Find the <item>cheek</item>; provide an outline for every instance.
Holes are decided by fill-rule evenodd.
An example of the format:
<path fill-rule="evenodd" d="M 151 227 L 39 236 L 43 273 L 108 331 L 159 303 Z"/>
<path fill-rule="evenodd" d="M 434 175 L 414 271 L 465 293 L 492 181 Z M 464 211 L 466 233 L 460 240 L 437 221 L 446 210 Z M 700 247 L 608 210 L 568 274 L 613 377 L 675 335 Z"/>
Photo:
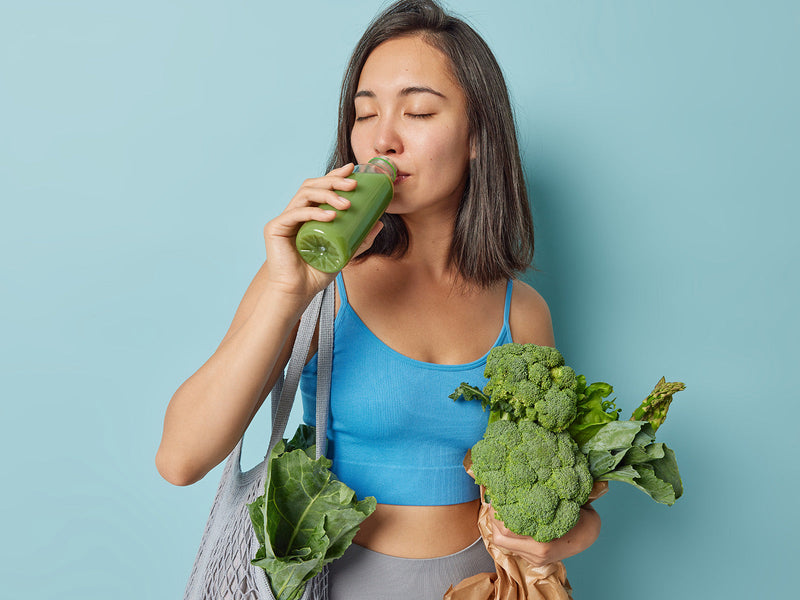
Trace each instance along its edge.
<path fill-rule="evenodd" d="M 365 163 L 374 156 L 370 153 L 372 149 L 367 141 L 363 131 L 357 128 L 351 131 L 350 140 L 351 149 L 356 158 L 358 164 Z"/>
<path fill-rule="evenodd" d="M 442 172 L 450 174 L 449 179 L 460 181 L 469 162 L 470 154 L 468 137 L 459 131 L 450 131 L 448 135 L 438 136 L 434 139 L 429 140 L 428 151 L 429 161 L 437 163 Z"/>
<path fill-rule="evenodd" d="M 445 130 L 438 136 L 431 140 L 436 152 L 439 156 L 446 157 L 450 160 L 456 160 L 461 162 L 463 158 L 469 156 L 469 145 L 467 132 L 462 128 L 454 126 Z"/>

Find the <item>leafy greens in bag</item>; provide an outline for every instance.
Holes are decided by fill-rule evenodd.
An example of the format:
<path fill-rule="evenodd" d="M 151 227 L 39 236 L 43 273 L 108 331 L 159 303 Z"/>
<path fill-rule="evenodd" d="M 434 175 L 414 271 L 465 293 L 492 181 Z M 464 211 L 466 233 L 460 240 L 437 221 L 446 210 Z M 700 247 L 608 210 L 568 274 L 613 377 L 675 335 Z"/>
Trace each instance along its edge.
<path fill-rule="evenodd" d="M 314 428 L 302 424 L 292 440 L 279 442 L 269 456 L 264 494 L 248 505 L 249 513 L 260 546 L 252 563 L 265 570 L 276 600 L 297 600 L 302 596 L 307 582 L 322 570 L 323 566 L 342 556 L 350 544 L 362 521 L 375 510 L 376 502 L 374 496 L 358 501 L 353 490 L 335 478 L 330 469 L 331 461 L 324 457 L 315 460 Z"/>

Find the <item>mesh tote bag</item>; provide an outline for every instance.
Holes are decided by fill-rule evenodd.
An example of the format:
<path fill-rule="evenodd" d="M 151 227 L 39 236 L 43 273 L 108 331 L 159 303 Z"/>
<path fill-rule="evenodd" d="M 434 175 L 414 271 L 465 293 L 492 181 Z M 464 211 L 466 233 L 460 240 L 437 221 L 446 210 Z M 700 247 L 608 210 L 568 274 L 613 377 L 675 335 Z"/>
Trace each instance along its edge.
<path fill-rule="evenodd" d="M 247 504 L 263 493 L 266 476 L 266 459 L 248 471 L 242 473 L 241 462 L 242 439 L 227 458 L 184 595 L 184 600 L 275 600 L 264 570 L 250 563 L 258 548 L 258 542 L 250 521 Z M 332 283 L 314 298 L 302 317 L 297 336 L 285 374 L 280 376 L 271 393 L 272 413 L 272 432 L 266 457 L 283 437 L 315 327 L 319 321 L 317 398 L 316 403 L 316 447 L 317 459 L 325 450 L 333 344 L 334 284 Z M 327 600 L 327 567 L 307 584 L 301 600 Z"/>

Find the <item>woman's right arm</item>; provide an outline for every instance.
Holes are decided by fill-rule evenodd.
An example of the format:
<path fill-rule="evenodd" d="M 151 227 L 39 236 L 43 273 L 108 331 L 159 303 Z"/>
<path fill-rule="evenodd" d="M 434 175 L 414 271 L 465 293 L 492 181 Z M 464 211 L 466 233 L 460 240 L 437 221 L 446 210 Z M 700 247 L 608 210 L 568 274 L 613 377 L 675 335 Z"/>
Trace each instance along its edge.
<path fill-rule="evenodd" d="M 237 310 L 229 329 L 213 355 L 175 391 L 166 411 L 162 439 L 156 457 L 157 469 L 166 480 L 177 485 L 188 485 L 199 480 L 226 457 L 238 442 L 288 360 L 300 317 L 313 296 L 328 285 L 334 276 L 317 271 L 301 260 L 294 247 L 294 238 L 301 224 L 312 219 L 326 221 L 334 218 L 330 211 L 325 211 L 317 205 L 325 202 L 337 208 L 347 208 L 349 203 L 337 195 L 335 190 L 352 190 L 356 182 L 345 177 L 352 171 L 352 165 L 346 165 L 320 178 L 307 180 L 284 211 L 264 227 L 267 258 L 248 288 Z"/>

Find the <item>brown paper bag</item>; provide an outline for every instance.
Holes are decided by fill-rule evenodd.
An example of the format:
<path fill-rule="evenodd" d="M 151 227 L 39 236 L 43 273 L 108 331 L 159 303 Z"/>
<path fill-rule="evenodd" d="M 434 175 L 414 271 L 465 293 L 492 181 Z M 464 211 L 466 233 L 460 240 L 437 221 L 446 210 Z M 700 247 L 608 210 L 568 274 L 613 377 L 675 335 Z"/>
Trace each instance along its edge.
<path fill-rule="evenodd" d="M 565 566 L 560 561 L 536 568 L 522 558 L 494 546 L 491 522 L 492 514 L 490 505 L 485 503 L 482 487 L 481 492 L 481 506 L 478 518 L 478 524 L 485 546 L 495 562 L 496 573 L 483 573 L 472 576 L 451 587 L 444 596 L 444 600 L 571 600 L 572 589 L 567 579 Z M 591 501 L 603 495 L 608 489 L 608 482 L 596 482 L 589 497 Z M 468 473 L 472 476 L 470 453 L 463 460 Z"/>

